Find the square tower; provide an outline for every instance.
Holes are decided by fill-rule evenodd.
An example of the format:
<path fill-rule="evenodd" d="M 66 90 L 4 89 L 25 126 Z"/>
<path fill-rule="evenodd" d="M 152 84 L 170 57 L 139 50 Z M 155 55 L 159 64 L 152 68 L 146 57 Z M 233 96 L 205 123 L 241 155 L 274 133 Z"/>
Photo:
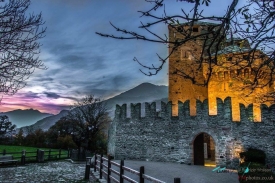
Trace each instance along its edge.
<path fill-rule="evenodd" d="M 209 65 L 209 56 L 204 51 L 208 44 L 202 35 L 210 31 L 216 31 L 220 25 L 206 22 L 194 22 L 192 27 L 186 23 L 178 25 L 168 25 L 169 35 L 169 41 L 176 43 L 185 40 L 187 41 L 180 45 L 174 50 L 175 45 L 170 43 L 169 46 L 169 53 L 173 52 L 169 58 L 169 101 L 172 101 L 172 115 L 176 116 L 178 113 L 178 101 L 184 102 L 190 99 L 190 115 L 196 116 L 196 100 L 202 101 L 208 99 L 209 115 L 217 115 L 217 109 L 216 98 L 220 98 L 223 100 L 227 97 L 231 97 L 232 103 L 232 121 L 240 121 L 240 102 L 246 106 L 253 103 L 253 111 L 254 117 L 253 121 L 261 121 L 261 116 L 260 105 L 263 103 L 271 105 L 270 101 L 263 101 L 258 98 L 274 89 L 274 85 L 263 84 L 270 80 L 268 68 L 263 68 L 260 72 L 263 74 L 257 73 L 252 69 L 259 67 L 266 55 L 257 49 L 253 54 L 253 59 L 249 53 L 250 46 L 248 41 L 237 38 L 228 39 L 224 38 L 218 49 L 218 53 L 217 64 L 211 66 L 212 72 L 209 80 L 206 85 L 207 76 Z M 259 78 L 259 88 L 244 90 L 241 89 L 250 82 L 252 82 L 255 77 Z M 250 56 L 253 60 L 253 64 L 249 67 L 246 66 Z M 217 51 L 209 49 L 211 53 Z M 189 40 L 185 38 L 193 37 Z M 217 46 L 212 46 L 215 50 Z"/>

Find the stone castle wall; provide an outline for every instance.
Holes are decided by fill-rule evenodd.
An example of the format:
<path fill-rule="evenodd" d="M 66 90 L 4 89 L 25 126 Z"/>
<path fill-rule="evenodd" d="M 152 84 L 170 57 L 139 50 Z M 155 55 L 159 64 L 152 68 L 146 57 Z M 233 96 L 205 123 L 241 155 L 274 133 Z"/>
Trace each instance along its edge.
<path fill-rule="evenodd" d="M 178 116 L 172 116 L 172 106 L 171 102 L 165 103 L 161 102 L 161 111 L 156 113 L 156 103 L 145 103 L 145 117 L 141 117 L 141 104 L 131 104 L 131 118 L 126 118 L 126 104 L 120 106 L 116 105 L 115 117 L 109 130 L 109 134 L 108 153 L 114 155 L 116 159 L 125 159 L 176 162 L 188 164 L 193 164 L 194 160 L 193 151 L 193 143 L 197 135 L 204 132 L 208 134 L 213 138 L 215 145 L 215 160 L 217 165 L 223 165 L 234 168 L 239 164 L 239 153 L 250 147 L 260 149 L 266 152 L 267 158 L 266 162 L 275 166 L 275 105 L 268 107 L 261 104 L 261 114 L 262 122 L 253 122 L 253 105 L 246 107 L 240 103 L 241 122 L 232 122 L 232 113 L 231 98 L 228 97 L 223 101 L 217 97 L 217 115 L 211 116 L 208 113 L 208 101 L 201 102 L 197 99 L 196 106 L 196 116 L 190 116 L 190 112 L 189 101 L 178 103 Z"/>

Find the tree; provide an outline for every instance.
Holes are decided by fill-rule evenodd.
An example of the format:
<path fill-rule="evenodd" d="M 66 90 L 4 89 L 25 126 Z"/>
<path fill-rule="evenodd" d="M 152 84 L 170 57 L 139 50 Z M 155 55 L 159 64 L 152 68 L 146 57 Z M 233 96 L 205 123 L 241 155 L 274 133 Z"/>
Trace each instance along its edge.
<path fill-rule="evenodd" d="M 73 139 L 73 135 L 76 130 L 75 129 L 75 128 L 77 124 L 76 122 L 71 120 L 66 117 L 62 117 L 52 126 L 51 126 L 47 132 L 46 139 L 47 137 L 47 144 L 50 146 L 57 148 L 72 148 L 76 146 L 74 140 L 77 142 L 77 139 Z M 63 143 L 62 147 L 58 145 L 61 145 L 61 141 L 66 141 L 66 144 L 64 145 Z M 70 142 L 71 139 L 74 142 Z M 67 144 L 68 147 L 66 147 Z"/>
<path fill-rule="evenodd" d="M 0 116 L 0 136 L 3 135 L 8 134 L 6 133 L 10 133 L 14 131 L 16 127 L 16 125 L 13 125 L 11 121 L 10 123 L 9 117 L 5 115 L 4 116 Z"/>
<path fill-rule="evenodd" d="M 21 127 L 19 131 L 15 136 L 15 141 L 16 145 L 23 145 L 24 139 L 23 129 Z"/>
<path fill-rule="evenodd" d="M 26 12 L 30 4 L 30 0 L 8 0 L 8 2 L 2 1 L 0 4 L 0 48 L 1 52 L 0 67 L 0 92 L 11 95 L 15 93 L 26 85 L 25 82 L 34 71 L 36 69 L 46 69 L 42 61 L 38 57 L 40 45 L 38 42 L 39 39 L 43 38 L 46 30 L 45 28 L 39 29 L 44 24 L 41 13 L 37 15 L 33 14 L 26 16 Z"/>
<path fill-rule="evenodd" d="M 133 39 L 159 43 L 168 45 L 169 53 L 167 57 L 163 58 L 157 55 L 160 62 L 159 66 L 151 65 L 153 66 L 144 65 L 134 56 L 134 60 L 145 69 L 148 69 L 148 72 L 140 70 L 143 74 L 150 76 L 158 74 L 170 56 L 180 49 L 187 43 L 194 46 L 190 51 L 195 64 L 190 65 L 190 69 L 175 69 L 171 74 L 175 74 L 189 80 L 194 84 L 202 86 L 207 86 L 212 75 L 215 71 L 216 66 L 223 67 L 228 70 L 232 68 L 239 70 L 243 70 L 247 68 L 251 71 L 251 76 L 249 80 L 245 80 L 239 75 L 234 76 L 235 80 L 243 82 L 243 86 L 239 90 L 248 89 L 252 92 L 257 88 L 262 88 L 269 85 L 273 85 L 275 69 L 274 61 L 275 59 L 275 37 L 274 33 L 275 11 L 275 4 L 273 0 L 248 0 L 245 5 L 240 8 L 236 8 L 240 2 L 239 0 L 231 0 L 226 12 L 222 15 L 206 16 L 203 11 L 212 2 L 209 0 L 181 0 L 183 7 L 187 3 L 193 4 L 191 11 L 183 9 L 181 14 L 171 15 L 166 14 L 164 0 L 144 0 L 154 6 L 146 11 L 139 11 L 142 17 L 147 17 L 150 22 L 146 23 L 141 22 L 140 29 L 143 29 L 147 34 L 143 35 L 135 32 L 122 29 L 110 23 L 115 30 L 123 34 L 123 36 L 96 32 L 100 36 L 126 40 Z M 176 36 L 171 39 L 166 35 L 160 35 L 156 32 L 152 32 L 150 28 L 161 23 L 173 30 Z M 198 22 L 210 22 L 208 29 L 199 33 L 201 34 L 194 33 Z M 195 74 L 199 70 L 204 70 L 204 78 L 203 80 Z M 236 47 L 234 41 L 236 38 L 243 41 Z M 156 13 L 163 6 L 164 10 L 161 15 Z M 201 50 L 196 50 L 195 45 L 201 44 Z M 229 60 L 233 55 L 234 61 Z M 275 94 L 271 91 L 271 96 Z"/>
<path fill-rule="evenodd" d="M 25 138 L 25 144 L 29 146 L 41 147 L 45 147 L 46 142 L 45 140 L 46 134 L 43 130 L 39 128 L 32 132 L 28 134 L 27 135 Z"/>
<path fill-rule="evenodd" d="M 83 146 L 90 150 L 95 151 L 98 147 L 97 142 L 101 132 L 107 133 L 107 128 L 110 122 L 111 121 L 107 111 L 106 104 L 99 99 L 91 95 L 85 97 L 80 101 L 73 105 L 72 109 L 69 112 L 66 118 L 71 121 L 73 125 L 71 134 L 74 141 L 78 147 Z"/>

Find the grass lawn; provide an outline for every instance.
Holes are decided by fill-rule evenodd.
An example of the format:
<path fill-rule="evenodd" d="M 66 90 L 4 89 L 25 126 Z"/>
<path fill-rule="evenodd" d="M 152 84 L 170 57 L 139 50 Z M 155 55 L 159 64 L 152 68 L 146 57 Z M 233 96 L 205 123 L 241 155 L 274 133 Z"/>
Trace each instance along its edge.
<path fill-rule="evenodd" d="M 50 153 L 48 152 L 50 149 L 48 148 L 39 148 L 35 147 L 19 146 L 4 145 L 0 145 L 0 155 L 2 155 L 3 151 L 6 150 L 6 154 L 12 154 L 15 159 L 20 159 L 22 155 L 22 151 L 25 150 L 26 152 L 26 159 L 29 156 L 36 156 L 37 149 L 44 150 L 44 155 L 47 160 L 47 155 Z M 61 150 L 61 158 L 66 158 L 68 154 L 68 151 L 66 150 Z M 59 153 L 59 149 L 51 149 L 51 154 L 52 155 L 58 155 Z M 31 158 L 34 159 L 36 158 Z"/>

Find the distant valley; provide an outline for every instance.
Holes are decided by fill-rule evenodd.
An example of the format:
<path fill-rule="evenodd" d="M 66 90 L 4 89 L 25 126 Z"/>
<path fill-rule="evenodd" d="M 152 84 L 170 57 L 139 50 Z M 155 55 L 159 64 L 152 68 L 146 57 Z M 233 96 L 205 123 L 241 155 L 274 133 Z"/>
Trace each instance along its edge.
<path fill-rule="evenodd" d="M 144 103 L 147 102 L 153 102 L 153 101 L 157 102 L 157 108 L 159 108 L 160 101 L 167 102 L 168 100 L 168 87 L 163 85 L 158 86 L 150 83 L 143 83 L 137 86 L 114 97 L 110 98 L 106 100 L 108 109 L 110 117 L 113 118 L 116 104 L 121 105 L 125 103 L 127 104 L 132 103 L 142 103 L 141 115 L 144 116 Z M 67 115 L 68 111 L 63 109 L 59 114 L 55 115 L 45 113 L 41 113 L 36 110 L 28 109 L 30 110 L 19 110 L 11 111 L 4 114 L 9 116 L 10 120 L 19 127 L 20 127 L 28 121 L 27 126 L 30 126 L 34 129 L 40 128 L 44 130 L 47 130 L 53 125 L 62 117 Z M 128 109 L 128 115 L 131 113 Z M 24 126 L 23 129 L 27 129 Z M 20 111 L 21 113 L 16 112 Z M 128 104 L 127 107 L 129 109 Z"/>

